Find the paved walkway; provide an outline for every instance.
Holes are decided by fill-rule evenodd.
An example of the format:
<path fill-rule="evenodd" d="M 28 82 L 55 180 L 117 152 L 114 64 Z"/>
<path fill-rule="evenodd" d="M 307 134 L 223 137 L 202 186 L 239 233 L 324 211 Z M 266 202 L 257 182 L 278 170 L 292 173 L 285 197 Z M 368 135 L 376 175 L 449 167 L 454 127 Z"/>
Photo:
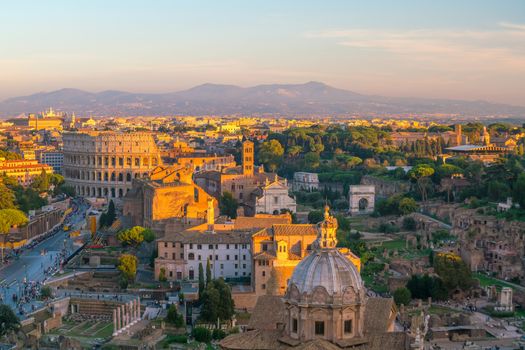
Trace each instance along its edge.
<path fill-rule="evenodd" d="M 74 246 L 73 241 L 69 236 L 69 232 L 60 231 L 31 248 L 26 248 L 9 264 L 4 266 L 0 271 L 0 295 L 5 304 L 9 305 L 18 312 L 22 310 L 24 314 L 42 306 L 43 302 L 36 300 L 32 300 L 19 306 L 12 296 L 16 296 L 19 301 L 24 297 L 24 284 L 29 281 L 42 283 L 52 276 L 59 268 L 61 257 L 73 254 L 79 247 Z M 71 225 L 78 224 L 84 220 L 83 214 L 87 211 L 88 207 L 84 203 L 68 220 Z M 44 273 L 46 269 L 49 273 Z"/>

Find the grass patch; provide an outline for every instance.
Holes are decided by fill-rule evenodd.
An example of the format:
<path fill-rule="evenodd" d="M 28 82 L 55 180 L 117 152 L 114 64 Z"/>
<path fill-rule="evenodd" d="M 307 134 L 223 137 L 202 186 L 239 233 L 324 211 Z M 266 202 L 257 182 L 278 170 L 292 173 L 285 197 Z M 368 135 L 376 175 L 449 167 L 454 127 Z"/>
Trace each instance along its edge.
<path fill-rule="evenodd" d="M 99 338 L 109 338 L 113 333 L 113 324 L 111 323 L 107 323 L 106 325 L 100 328 L 99 328 L 97 332 L 93 334 L 94 337 Z"/>
<path fill-rule="evenodd" d="M 380 247 L 384 248 L 388 250 L 400 250 L 405 248 L 406 244 L 405 240 L 399 239 L 398 240 L 384 241 Z"/>
<path fill-rule="evenodd" d="M 479 280 L 481 286 L 487 286 L 494 285 L 498 288 L 496 289 L 500 289 L 503 287 L 507 287 L 512 288 L 514 291 L 516 288 L 513 284 L 488 276 L 484 274 L 479 273 L 475 273 L 474 272 L 473 277 Z"/>

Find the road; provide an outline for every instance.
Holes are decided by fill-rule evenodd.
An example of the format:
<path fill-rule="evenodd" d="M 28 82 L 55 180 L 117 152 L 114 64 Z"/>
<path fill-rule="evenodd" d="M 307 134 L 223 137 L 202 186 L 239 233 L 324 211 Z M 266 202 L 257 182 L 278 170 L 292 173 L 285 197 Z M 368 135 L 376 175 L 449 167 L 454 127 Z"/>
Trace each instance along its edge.
<path fill-rule="evenodd" d="M 69 233 L 62 230 L 30 249 L 26 249 L 20 254 L 18 259 L 13 259 L 10 264 L 5 266 L 0 269 L 0 291 L 3 301 L 18 312 L 17 304 L 13 299 L 13 295 L 17 295 L 19 301 L 23 295 L 24 282 L 42 282 L 45 278 L 50 276 L 43 272 L 47 269 L 58 268 L 60 259 L 61 252 L 65 252 L 66 256 L 70 256 L 78 247 L 73 247 L 73 240 L 69 237 Z M 82 204 L 78 209 L 68 220 L 71 226 L 79 224 L 84 220 L 83 215 L 88 209 L 87 204 Z M 22 306 L 24 312 L 31 311 L 32 307 L 38 308 L 42 303 L 34 300 Z M 40 253 L 45 250 L 45 254 Z"/>

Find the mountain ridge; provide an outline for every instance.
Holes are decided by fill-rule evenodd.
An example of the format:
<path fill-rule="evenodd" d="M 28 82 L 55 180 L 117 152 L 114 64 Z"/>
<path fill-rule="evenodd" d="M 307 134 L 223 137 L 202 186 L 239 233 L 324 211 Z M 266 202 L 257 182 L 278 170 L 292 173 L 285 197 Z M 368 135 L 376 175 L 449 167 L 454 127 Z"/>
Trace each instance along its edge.
<path fill-rule="evenodd" d="M 48 92 L 39 92 L 31 95 L 8 98 L 0 103 L 0 116 L 5 117 L 38 112 L 51 106 L 56 109 L 78 114 L 105 115 L 180 115 L 191 114 L 195 115 L 254 114 L 301 115 L 321 115 L 368 114 L 379 115 L 411 113 L 416 114 L 434 113 L 470 115 L 474 116 L 505 115 L 515 117 L 525 117 L 525 106 L 515 106 L 484 101 L 401 97 L 391 97 L 361 94 L 353 91 L 336 88 L 318 81 L 310 81 L 302 84 L 265 84 L 248 87 L 224 84 L 206 83 L 182 91 L 159 93 L 134 93 L 118 90 L 105 90 L 98 92 L 91 92 L 75 88 L 64 88 Z"/>

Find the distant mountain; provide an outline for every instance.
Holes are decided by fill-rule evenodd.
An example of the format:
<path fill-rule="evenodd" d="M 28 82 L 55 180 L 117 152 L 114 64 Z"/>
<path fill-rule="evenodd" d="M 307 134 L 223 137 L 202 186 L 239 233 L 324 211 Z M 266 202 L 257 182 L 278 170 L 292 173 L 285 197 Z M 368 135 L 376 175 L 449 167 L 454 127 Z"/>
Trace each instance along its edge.
<path fill-rule="evenodd" d="M 335 88 L 319 82 L 310 82 L 303 84 L 279 84 L 261 85 L 245 88 L 232 85 L 204 84 L 180 92 L 151 94 L 143 93 L 133 93 L 111 90 L 94 93 L 76 89 L 64 89 L 8 99 L 0 103 L 0 116 L 5 117 L 27 113 L 38 112 L 50 107 L 63 111 L 74 112 L 80 115 L 177 115 L 244 114 L 267 113 L 283 115 L 307 115 L 324 114 L 331 115 L 354 114 L 370 114 L 374 115 L 408 113 L 420 114 L 431 113 L 458 114 L 472 116 L 503 115 L 513 117 L 525 117 L 525 107 L 491 103 L 484 101 L 475 101 L 411 98 L 397 98 L 359 94 L 354 92 Z"/>

